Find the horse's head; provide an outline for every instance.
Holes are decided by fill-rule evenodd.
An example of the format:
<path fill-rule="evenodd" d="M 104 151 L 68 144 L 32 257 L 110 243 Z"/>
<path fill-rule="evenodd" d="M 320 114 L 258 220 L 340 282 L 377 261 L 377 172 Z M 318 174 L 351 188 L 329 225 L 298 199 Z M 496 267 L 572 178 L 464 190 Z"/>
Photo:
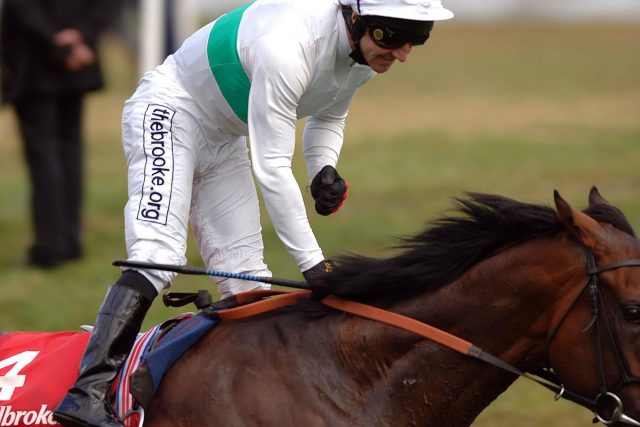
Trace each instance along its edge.
<path fill-rule="evenodd" d="M 552 329 L 548 349 L 549 363 L 560 381 L 572 392 L 577 393 L 591 400 L 601 422 L 612 425 L 640 425 L 640 245 L 623 216 L 601 196 L 594 186 L 589 196 L 589 208 L 584 213 L 573 208 L 555 191 L 555 203 L 560 219 L 572 237 L 584 246 L 587 260 L 584 287 L 567 297 L 566 303 L 559 306 L 554 318 L 559 319 Z M 606 212 L 619 220 L 605 221 Z M 591 212 L 601 212 L 597 216 Z"/>

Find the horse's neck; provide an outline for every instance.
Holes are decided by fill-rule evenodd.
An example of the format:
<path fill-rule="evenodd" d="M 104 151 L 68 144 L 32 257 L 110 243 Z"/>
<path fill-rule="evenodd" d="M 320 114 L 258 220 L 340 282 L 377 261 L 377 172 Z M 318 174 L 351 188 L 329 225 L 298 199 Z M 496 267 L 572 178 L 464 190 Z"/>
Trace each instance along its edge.
<path fill-rule="evenodd" d="M 551 319 L 550 311 L 559 291 L 559 285 L 569 282 L 570 271 L 558 256 L 552 254 L 549 242 L 532 242 L 522 247 L 516 247 L 476 266 L 455 282 L 407 303 L 399 304 L 391 309 L 445 330 L 524 370 L 534 370 L 542 367 L 544 343 Z M 357 354 L 354 366 L 372 366 L 363 376 L 368 374 L 372 391 L 386 387 L 391 389 L 403 407 L 396 408 L 397 415 L 419 424 L 423 421 L 430 425 L 468 425 L 492 401 L 516 379 L 512 375 L 498 369 L 489 369 L 486 364 L 452 352 L 438 344 L 388 328 L 368 326 L 359 331 L 364 335 L 361 342 L 369 347 L 367 352 Z"/>
<path fill-rule="evenodd" d="M 551 315 L 559 298 L 559 294 L 579 289 L 575 276 L 576 269 L 584 269 L 579 250 L 566 250 L 569 246 L 565 240 L 537 240 L 511 249 L 478 264 L 452 283 L 393 309 L 441 328 L 513 363 L 522 362 L 514 353 L 519 352 L 523 357 L 537 345 L 543 344 L 550 327 Z"/>

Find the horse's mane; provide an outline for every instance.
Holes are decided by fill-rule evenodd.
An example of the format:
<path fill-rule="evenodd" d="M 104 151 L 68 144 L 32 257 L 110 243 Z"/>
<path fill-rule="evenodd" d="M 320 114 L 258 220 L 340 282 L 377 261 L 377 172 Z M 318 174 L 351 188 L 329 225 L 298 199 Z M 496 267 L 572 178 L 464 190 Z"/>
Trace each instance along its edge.
<path fill-rule="evenodd" d="M 524 203 L 501 196 L 467 192 L 465 198 L 454 198 L 454 211 L 429 223 L 430 227 L 421 233 L 413 236 L 401 238 L 395 249 L 400 251 L 397 255 L 387 258 L 375 258 L 354 254 L 338 257 L 335 271 L 328 275 L 319 291 L 358 300 L 381 297 L 390 302 L 415 296 L 431 288 L 436 288 L 452 282 L 474 265 L 510 247 L 538 238 L 554 237 L 565 231 L 555 210 L 547 206 Z M 598 221 L 609 223 L 629 234 L 636 235 L 620 210 L 607 204 L 595 204 L 584 211 Z"/>

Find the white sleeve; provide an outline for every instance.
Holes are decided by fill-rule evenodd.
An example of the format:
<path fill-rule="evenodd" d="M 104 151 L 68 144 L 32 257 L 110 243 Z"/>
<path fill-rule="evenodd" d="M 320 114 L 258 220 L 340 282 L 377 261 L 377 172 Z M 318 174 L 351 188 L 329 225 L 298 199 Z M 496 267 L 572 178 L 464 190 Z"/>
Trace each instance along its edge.
<path fill-rule="evenodd" d="M 325 259 L 309 224 L 301 191 L 292 173 L 291 164 L 295 146 L 297 116 L 296 111 L 299 100 L 309 84 L 312 75 L 313 51 L 296 41 L 266 36 L 252 46 L 250 75 L 251 85 L 249 100 L 248 120 L 250 145 L 254 174 L 261 190 L 268 213 L 279 237 L 295 260 L 300 270 L 305 271 Z"/>
<path fill-rule="evenodd" d="M 304 157 L 306 162 L 308 174 L 309 183 L 322 168 L 327 165 L 336 166 L 343 143 L 345 122 L 350 104 L 353 99 L 355 92 L 327 109 L 309 118 L 306 123 L 303 138 Z"/>

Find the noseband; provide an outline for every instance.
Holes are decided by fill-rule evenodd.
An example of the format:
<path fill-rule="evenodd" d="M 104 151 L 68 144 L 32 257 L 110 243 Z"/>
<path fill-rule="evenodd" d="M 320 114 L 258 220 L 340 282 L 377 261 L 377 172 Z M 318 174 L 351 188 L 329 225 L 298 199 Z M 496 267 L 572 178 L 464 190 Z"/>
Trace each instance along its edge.
<path fill-rule="evenodd" d="M 546 368 L 543 377 L 555 383 L 559 383 L 555 374 L 551 371 L 549 361 L 549 348 L 559 329 L 575 306 L 581 295 L 587 291 L 591 302 L 592 312 L 592 318 L 589 324 L 584 328 L 583 333 L 593 329 L 594 342 L 600 386 L 600 393 L 592 399 L 569 391 L 569 396 L 564 396 L 566 391 L 563 385 L 556 398 L 565 397 L 593 410 L 597 420 L 606 425 L 611 425 L 617 423 L 626 423 L 631 425 L 640 426 L 640 422 L 624 414 L 621 400 L 617 394 L 621 389 L 630 384 L 640 382 L 640 377 L 629 374 L 627 367 L 608 319 L 605 300 L 600 290 L 598 279 L 598 274 L 603 272 L 625 267 L 640 267 L 640 259 L 629 259 L 599 266 L 597 265 L 592 250 L 586 249 L 586 272 L 588 280 L 583 289 L 572 302 L 550 334 L 545 345 Z M 610 389 L 607 385 L 601 331 L 604 330 L 604 337 L 612 353 L 621 376 L 620 381 Z M 607 420 L 600 412 L 607 402 L 612 403 L 615 408 L 611 416 Z"/>

